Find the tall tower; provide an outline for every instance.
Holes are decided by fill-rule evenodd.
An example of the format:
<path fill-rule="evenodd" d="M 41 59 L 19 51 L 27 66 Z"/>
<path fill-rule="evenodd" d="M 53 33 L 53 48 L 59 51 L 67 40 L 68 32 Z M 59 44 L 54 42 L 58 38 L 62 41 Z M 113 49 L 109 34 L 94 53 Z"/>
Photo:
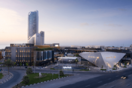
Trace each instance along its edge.
<path fill-rule="evenodd" d="M 34 34 L 38 33 L 38 11 L 33 11 L 35 12 L 30 12 L 28 16 L 28 41 Z"/>

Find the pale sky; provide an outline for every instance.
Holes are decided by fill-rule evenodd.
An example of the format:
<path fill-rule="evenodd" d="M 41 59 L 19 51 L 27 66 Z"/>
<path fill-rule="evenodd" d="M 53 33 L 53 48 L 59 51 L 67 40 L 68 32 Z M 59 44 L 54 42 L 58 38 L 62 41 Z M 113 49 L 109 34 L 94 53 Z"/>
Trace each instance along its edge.
<path fill-rule="evenodd" d="M 70 46 L 71 45 L 78 45 L 82 46 L 93 45 L 116 46 L 130 46 L 132 43 L 132 0 L 0 0 L 0 49 L 10 45 L 10 43 L 25 43 L 27 42 L 28 22 L 28 12 L 38 10 L 39 14 L 39 31 L 44 31 L 45 33 L 45 42 L 46 44 L 53 43 L 60 43 L 60 45 Z"/>

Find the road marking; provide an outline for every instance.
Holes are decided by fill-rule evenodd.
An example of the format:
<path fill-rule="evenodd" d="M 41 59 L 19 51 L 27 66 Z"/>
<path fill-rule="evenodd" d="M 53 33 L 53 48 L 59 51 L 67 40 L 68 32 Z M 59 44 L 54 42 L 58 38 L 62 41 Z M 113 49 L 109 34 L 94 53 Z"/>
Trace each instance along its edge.
<path fill-rule="evenodd" d="M 101 81 L 97 82 L 99 83 L 103 82 Z"/>
<path fill-rule="evenodd" d="M 89 87 L 91 85 L 88 85 L 84 87 Z"/>

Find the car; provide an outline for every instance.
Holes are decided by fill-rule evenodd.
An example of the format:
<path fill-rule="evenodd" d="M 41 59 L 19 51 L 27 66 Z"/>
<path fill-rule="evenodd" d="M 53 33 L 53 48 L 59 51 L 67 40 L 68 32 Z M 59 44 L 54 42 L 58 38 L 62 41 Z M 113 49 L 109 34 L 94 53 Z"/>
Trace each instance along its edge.
<path fill-rule="evenodd" d="M 122 76 L 121 79 L 127 79 L 129 77 L 126 76 Z"/>

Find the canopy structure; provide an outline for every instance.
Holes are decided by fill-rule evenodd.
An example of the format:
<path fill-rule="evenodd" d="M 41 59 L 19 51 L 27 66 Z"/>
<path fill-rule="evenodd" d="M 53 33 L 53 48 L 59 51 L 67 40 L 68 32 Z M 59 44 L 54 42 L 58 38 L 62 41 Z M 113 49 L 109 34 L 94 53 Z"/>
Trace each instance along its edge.
<path fill-rule="evenodd" d="M 96 66 L 100 67 L 104 66 L 102 67 L 108 69 L 109 68 L 113 68 L 114 66 L 115 65 L 123 58 L 126 53 L 122 53 L 110 52 L 83 52 L 79 54 L 80 56 L 92 63 Z"/>

